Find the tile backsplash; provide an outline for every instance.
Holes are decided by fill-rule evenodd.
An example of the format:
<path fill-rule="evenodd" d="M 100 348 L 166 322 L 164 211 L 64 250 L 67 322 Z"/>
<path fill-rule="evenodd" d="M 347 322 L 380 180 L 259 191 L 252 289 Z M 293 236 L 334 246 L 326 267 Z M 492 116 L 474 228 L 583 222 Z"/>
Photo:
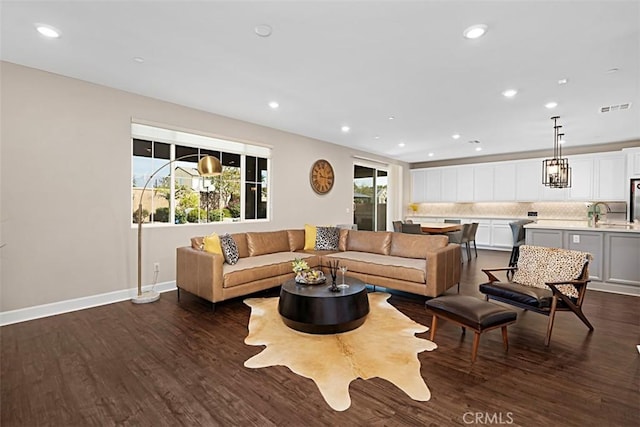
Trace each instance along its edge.
<path fill-rule="evenodd" d="M 418 204 L 415 214 L 411 209 L 407 209 L 407 216 L 430 216 L 441 217 L 446 216 L 457 217 L 484 217 L 527 218 L 528 212 L 537 212 L 537 219 L 586 220 L 588 207 L 591 203 L 581 202 L 551 202 L 501 203 L 488 203 L 424 203 Z"/>

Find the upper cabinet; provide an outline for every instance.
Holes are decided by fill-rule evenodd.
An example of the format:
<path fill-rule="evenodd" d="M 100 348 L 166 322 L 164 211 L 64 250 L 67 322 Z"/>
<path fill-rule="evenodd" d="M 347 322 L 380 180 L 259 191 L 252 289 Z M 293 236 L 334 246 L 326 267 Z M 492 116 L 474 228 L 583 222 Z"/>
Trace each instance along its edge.
<path fill-rule="evenodd" d="M 458 202 L 472 202 L 474 195 L 474 166 L 461 166 L 456 168 L 457 174 L 457 192 L 456 196 Z"/>
<path fill-rule="evenodd" d="M 412 193 L 412 197 L 411 202 L 418 203 L 426 201 L 425 196 L 426 193 L 425 188 L 425 180 L 426 170 L 411 170 Z"/>
<path fill-rule="evenodd" d="M 612 201 L 622 201 L 626 200 L 626 165 L 627 161 L 624 153 L 600 153 L 596 156 L 592 155 L 573 156 L 568 159 L 572 170 L 572 185 L 569 191 L 569 200 L 576 200 L 591 201 L 595 200 Z"/>
<path fill-rule="evenodd" d="M 474 167 L 474 201 L 480 202 L 485 201 L 493 201 L 494 189 L 494 181 L 493 177 L 494 173 L 494 165 L 478 165 Z"/>
<path fill-rule="evenodd" d="M 541 162 L 537 160 L 527 160 L 516 163 L 517 172 L 516 179 L 516 201 L 527 202 L 538 201 L 540 198 L 542 183 L 542 177 L 541 179 L 542 169 Z"/>
<path fill-rule="evenodd" d="M 494 202 L 577 201 L 626 201 L 628 176 L 640 175 L 640 152 L 633 150 L 628 153 L 622 152 L 611 152 L 569 156 L 569 162 L 572 172 L 572 186 L 568 188 L 549 188 L 542 184 L 542 159 L 521 160 L 469 165 L 451 166 L 412 170 L 412 202 Z M 638 172 L 627 170 L 638 166 Z"/>

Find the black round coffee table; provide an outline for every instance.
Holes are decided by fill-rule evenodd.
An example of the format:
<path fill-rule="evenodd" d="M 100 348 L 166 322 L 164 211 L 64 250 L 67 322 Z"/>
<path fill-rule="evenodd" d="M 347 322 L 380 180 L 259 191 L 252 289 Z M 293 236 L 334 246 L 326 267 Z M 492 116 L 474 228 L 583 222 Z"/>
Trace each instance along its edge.
<path fill-rule="evenodd" d="M 364 322 L 369 311 L 369 304 L 366 286 L 361 280 L 345 276 L 345 282 L 350 286 L 335 293 L 330 290 L 329 279 L 326 284 L 312 285 L 304 285 L 296 283 L 294 279 L 286 281 L 281 288 L 278 310 L 285 324 L 298 331 L 315 334 L 331 334 L 349 331 L 361 326 Z M 341 282 L 340 276 L 337 282 Z"/>

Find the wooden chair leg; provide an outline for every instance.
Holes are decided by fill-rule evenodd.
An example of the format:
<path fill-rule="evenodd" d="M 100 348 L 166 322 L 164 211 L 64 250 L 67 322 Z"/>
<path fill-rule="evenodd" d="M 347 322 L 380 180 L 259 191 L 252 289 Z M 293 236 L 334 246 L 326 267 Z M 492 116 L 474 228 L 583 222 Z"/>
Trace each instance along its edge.
<path fill-rule="evenodd" d="M 475 254 L 476 259 L 478 255 L 477 252 L 477 248 L 475 240 L 474 239 L 473 243 Z"/>
<path fill-rule="evenodd" d="M 480 335 L 480 333 L 479 332 L 475 332 L 474 337 L 472 351 L 472 362 L 475 362 L 479 345 Z"/>
<path fill-rule="evenodd" d="M 550 339 L 554 322 L 556 312 L 557 304 L 557 298 L 553 296 L 552 301 L 551 309 L 550 311 L 546 337 L 545 338 L 545 346 L 549 346 L 550 342 Z"/>
<path fill-rule="evenodd" d="M 508 327 L 504 326 L 501 328 L 502 332 L 503 343 L 505 351 L 508 351 L 508 341 L 507 328 Z"/>
<path fill-rule="evenodd" d="M 432 318 L 431 328 L 430 335 L 430 340 L 433 341 L 435 337 L 437 325 L 437 316 L 434 314 Z"/>

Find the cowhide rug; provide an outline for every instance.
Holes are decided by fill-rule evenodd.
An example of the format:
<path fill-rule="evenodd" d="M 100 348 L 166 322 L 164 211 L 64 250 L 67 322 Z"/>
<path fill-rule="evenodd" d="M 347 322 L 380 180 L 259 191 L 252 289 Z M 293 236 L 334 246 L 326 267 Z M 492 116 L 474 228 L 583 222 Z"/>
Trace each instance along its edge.
<path fill-rule="evenodd" d="M 415 337 L 416 333 L 426 332 L 429 328 L 413 321 L 386 301 L 391 296 L 386 293 L 376 292 L 369 294 L 370 312 L 364 324 L 355 330 L 335 335 L 316 335 L 299 332 L 286 326 L 278 313 L 278 298 L 253 298 L 243 301 L 252 309 L 249 324 L 249 332 L 245 344 L 266 347 L 263 351 L 247 360 L 243 365 L 249 368 L 259 368 L 282 365 L 301 376 L 312 379 L 331 408 L 338 411 L 346 410 L 350 406 L 349 385 L 355 378 L 367 379 L 377 377 L 388 380 L 402 390 L 414 400 L 429 401 L 431 394 L 420 373 L 420 363 L 417 356 L 420 352 L 437 348 L 436 344 L 426 339 Z"/>

